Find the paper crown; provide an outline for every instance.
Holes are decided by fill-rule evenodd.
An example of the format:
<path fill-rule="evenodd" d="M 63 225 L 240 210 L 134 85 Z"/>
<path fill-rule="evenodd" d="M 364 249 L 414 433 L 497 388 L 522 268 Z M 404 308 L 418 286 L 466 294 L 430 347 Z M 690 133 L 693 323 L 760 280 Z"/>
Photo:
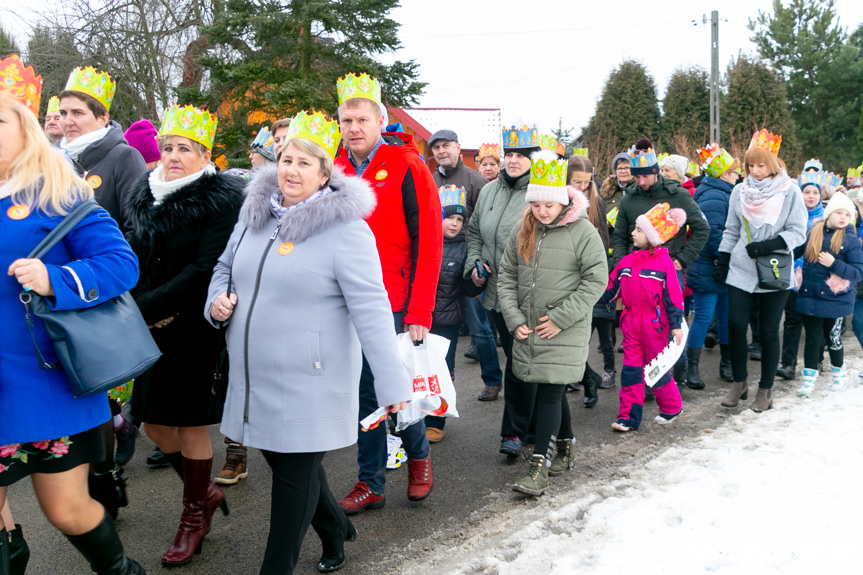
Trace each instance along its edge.
<path fill-rule="evenodd" d="M 534 186 L 553 187 L 558 189 L 566 186 L 566 174 L 568 165 L 566 160 L 556 159 L 534 158 L 531 164 L 529 185 Z"/>
<path fill-rule="evenodd" d="M 644 233 L 651 245 L 658 246 L 668 241 L 678 233 L 686 221 L 686 212 L 679 208 L 671 209 L 669 203 L 659 203 L 646 213 L 639 216 L 636 221 L 636 226 Z"/>
<path fill-rule="evenodd" d="M 750 143 L 749 149 L 756 148 L 761 148 L 768 151 L 774 155 L 778 155 L 782 140 L 782 136 L 773 134 L 764 129 L 762 129 L 754 134 Z"/>
<path fill-rule="evenodd" d="M 859 178 L 859 177 L 863 176 L 863 165 L 860 166 L 856 168 L 849 168 L 847 171 L 847 177 L 852 178 L 850 177 L 855 177 Z"/>
<path fill-rule="evenodd" d="M 656 163 L 661 165 L 664 160 L 668 158 L 670 154 L 668 153 L 661 153 L 656 156 L 657 161 L 658 162 Z"/>
<path fill-rule="evenodd" d="M 699 166 L 695 161 L 690 160 L 687 166 L 687 174 L 699 174 L 700 171 Z"/>
<path fill-rule="evenodd" d="M 549 135 L 539 135 L 539 147 L 554 152 L 560 156 L 565 155 L 565 144 L 558 141 L 556 137 Z"/>
<path fill-rule="evenodd" d="M 535 148 L 539 146 L 538 135 L 537 129 L 535 125 L 529 127 L 527 124 L 523 124 L 520 129 L 513 125 L 509 128 L 503 128 L 502 132 L 504 148 Z"/>
<path fill-rule="evenodd" d="M 652 147 L 645 150 L 636 149 L 634 144 L 629 150 L 628 154 L 630 165 L 630 169 L 646 169 L 658 165 L 658 159 L 655 151 Z"/>
<path fill-rule="evenodd" d="M 95 70 L 92 66 L 84 68 L 77 67 L 72 71 L 64 89 L 68 90 L 81 92 L 90 96 L 98 101 L 109 111 L 114 98 L 115 90 L 115 84 L 108 73 Z"/>
<path fill-rule="evenodd" d="M 0 91 L 30 109 L 38 117 L 42 85 L 42 77 L 36 75 L 32 67 L 24 67 L 18 55 L 14 54 L 0 61 Z"/>
<path fill-rule="evenodd" d="M 813 158 L 804 163 L 803 172 L 814 171 L 819 172 L 823 171 L 823 166 L 820 160 Z"/>
<path fill-rule="evenodd" d="M 818 172 L 814 171 L 803 171 L 798 178 L 798 184 L 802 191 L 805 186 L 813 184 L 820 187 L 822 184 L 822 174 Z"/>
<path fill-rule="evenodd" d="M 173 105 L 165 112 L 159 132 L 159 137 L 170 135 L 185 137 L 197 142 L 212 150 L 213 143 L 218 122 L 216 117 L 207 111 L 198 109 L 190 105 L 183 106 Z"/>
<path fill-rule="evenodd" d="M 733 165 L 734 159 L 725 149 L 720 147 L 715 143 L 697 150 L 698 155 L 701 162 L 701 168 L 709 175 L 713 177 L 718 178 Z"/>
<path fill-rule="evenodd" d="M 572 151 L 572 155 L 575 156 L 580 156 L 586 158 L 590 157 L 589 156 L 589 152 L 588 148 L 584 147 L 579 147 L 581 148 L 574 148 Z"/>
<path fill-rule="evenodd" d="M 258 132 L 250 147 L 251 147 L 252 151 L 259 153 L 270 161 L 275 161 L 275 156 L 274 143 L 272 135 L 267 127 L 262 127 Z"/>
<path fill-rule="evenodd" d="M 453 184 L 446 186 L 439 187 L 439 196 L 442 209 L 442 217 L 445 218 L 452 215 L 460 215 L 464 216 L 466 212 L 466 196 L 464 187 L 458 187 Z"/>
<path fill-rule="evenodd" d="M 51 96 L 48 103 L 46 113 L 59 112 L 59 104 L 60 104 L 58 96 Z"/>
<path fill-rule="evenodd" d="M 312 110 L 311 112 L 303 111 L 296 114 L 292 119 L 285 138 L 285 142 L 294 138 L 300 138 L 309 140 L 323 147 L 331 157 L 335 157 L 339 144 L 341 136 L 338 124 L 335 120 L 328 120 L 322 113 Z"/>
<path fill-rule="evenodd" d="M 367 73 L 363 73 L 358 76 L 352 73 L 346 75 L 337 81 L 337 92 L 339 105 L 352 98 L 364 98 L 372 100 L 379 104 L 381 103 L 381 87 L 380 83 L 377 79 L 370 77 Z"/>
<path fill-rule="evenodd" d="M 821 179 L 822 185 L 830 185 L 834 187 L 838 187 L 842 184 L 842 180 L 841 176 L 836 175 L 831 172 L 823 172 L 821 175 Z"/>
<path fill-rule="evenodd" d="M 485 157 L 493 157 L 500 160 L 501 150 L 500 145 L 496 143 L 492 144 L 482 144 L 479 149 L 478 154 L 480 161 Z"/>

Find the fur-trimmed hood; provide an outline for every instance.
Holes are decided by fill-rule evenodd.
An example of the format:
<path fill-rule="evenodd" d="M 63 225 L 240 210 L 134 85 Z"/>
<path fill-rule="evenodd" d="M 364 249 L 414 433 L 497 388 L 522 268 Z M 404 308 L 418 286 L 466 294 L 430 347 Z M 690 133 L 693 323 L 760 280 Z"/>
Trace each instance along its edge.
<path fill-rule="evenodd" d="M 131 228 L 130 234 L 134 238 L 145 240 L 157 235 L 166 235 L 180 229 L 187 228 L 230 208 L 235 214 L 243 200 L 243 189 L 245 182 L 239 178 L 219 173 L 205 175 L 165 197 L 161 203 L 156 205 L 149 184 L 149 171 L 136 182 L 127 200 L 126 212 Z"/>
<path fill-rule="evenodd" d="M 338 167 L 334 169 L 328 184 L 332 192 L 316 200 L 291 210 L 283 217 L 279 235 L 283 240 L 299 243 L 337 223 L 366 218 L 371 214 L 376 205 L 376 198 L 367 183 L 361 179 L 345 175 Z M 279 190 L 276 165 L 269 165 L 260 168 L 248 186 L 246 198 L 240 213 L 240 222 L 252 230 L 259 230 L 265 226 L 270 225 L 274 216 L 270 208 L 270 199 L 274 192 Z"/>

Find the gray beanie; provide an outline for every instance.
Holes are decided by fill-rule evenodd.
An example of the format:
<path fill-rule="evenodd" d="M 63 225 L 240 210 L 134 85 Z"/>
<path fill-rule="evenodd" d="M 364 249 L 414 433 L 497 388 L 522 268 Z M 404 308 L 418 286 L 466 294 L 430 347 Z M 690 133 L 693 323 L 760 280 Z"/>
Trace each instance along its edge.
<path fill-rule="evenodd" d="M 662 162 L 660 168 L 665 167 L 672 167 L 681 179 L 685 179 L 689 162 L 688 158 L 680 155 L 673 154 L 666 157 Z"/>

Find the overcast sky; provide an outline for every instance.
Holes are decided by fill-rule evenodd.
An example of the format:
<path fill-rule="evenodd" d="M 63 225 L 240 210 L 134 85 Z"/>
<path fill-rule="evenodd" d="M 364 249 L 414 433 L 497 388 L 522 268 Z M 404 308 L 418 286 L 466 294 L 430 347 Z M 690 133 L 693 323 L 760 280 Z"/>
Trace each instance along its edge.
<path fill-rule="evenodd" d="M 401 24 L 400 35 L 403 47 L 394 57 L 404 60 L 415 59 L 419 64 L 420 80 L 429 83 L 419 106 L 501 108 L 503 123 L 536 122 L 540 132 L 550 132 L 562 117 L 564 127 L 572 127 L 576 137 L 592 115 L 609 72 L 627 57 L 641 61 L 655 80 L 661 98 L 670 75 L 678 67 L 700 66 L 710 70 L 710 11 L 719 9 L 720 72 L 724 72 L 731 58 L 740 53 L 755 53 L 747 23 L 761 11 L 772 12 L 772 0 L 728 0 L 721 2 L 697 0 L 609 1 L 593 0 L 402 0 L 401 5 L 390 16 Z M 9 0 L 0 0 L 0 20 L 25 43 L 30 23 L 38 21 L 37 12 L 54 3 L 50 0 L 30 0 L 25 4 Z M 863 21 L 863 0 L 835 0 L 840 24 L 852 31 Z M 709 24 L 701 23 L 705 14 Z"/>

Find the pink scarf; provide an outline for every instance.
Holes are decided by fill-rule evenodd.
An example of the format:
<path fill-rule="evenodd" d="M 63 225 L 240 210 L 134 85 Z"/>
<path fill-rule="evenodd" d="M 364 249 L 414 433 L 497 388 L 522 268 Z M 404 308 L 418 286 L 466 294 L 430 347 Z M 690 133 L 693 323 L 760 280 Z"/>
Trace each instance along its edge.
<path fill-rule="evenodd" d="M 773 176 L 767 177 L 759 181 L 749 175 L 741 185 L 740 196 L 743 217 L 748 221 L 751 227 L 759 228 L 766 224 L 773 226 L 777 223 L 786 194 L 787 184 L 790 180 L 785 172 Z"/>

